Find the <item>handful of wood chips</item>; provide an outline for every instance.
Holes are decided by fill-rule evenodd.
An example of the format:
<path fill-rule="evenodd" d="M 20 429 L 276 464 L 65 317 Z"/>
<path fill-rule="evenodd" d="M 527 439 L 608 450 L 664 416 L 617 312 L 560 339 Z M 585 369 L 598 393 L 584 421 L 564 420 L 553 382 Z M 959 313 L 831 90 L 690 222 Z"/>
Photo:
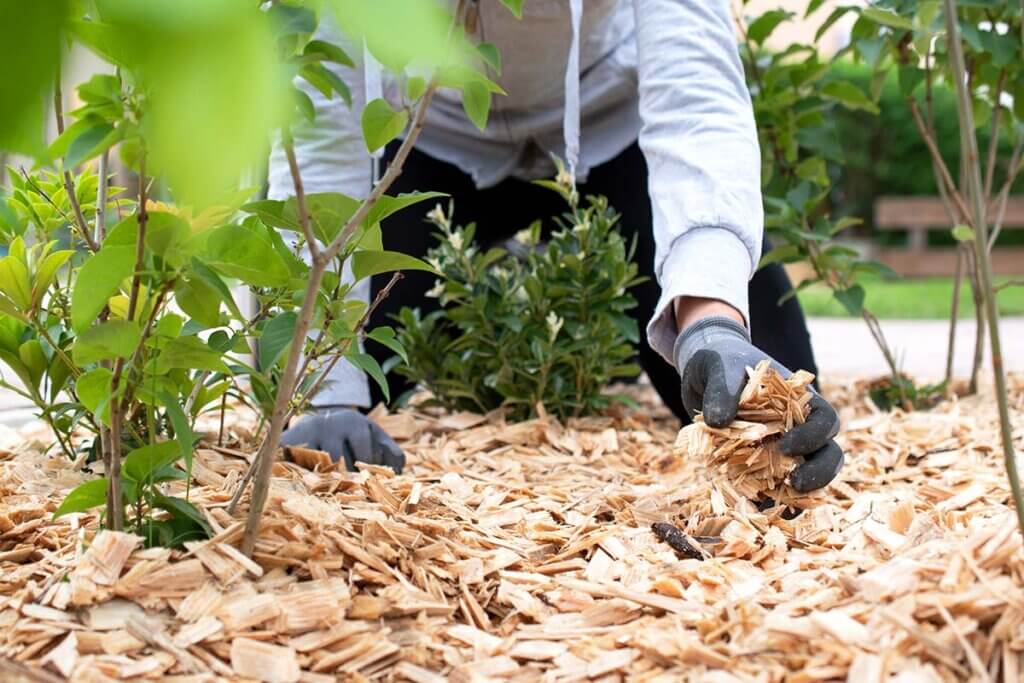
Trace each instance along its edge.
<path fill-rule="evenodd" d="M 741 395 L 737 417 L 727 428 L 714 428 L 705 424 L 701 415 L 696 415 L 692 424 L 682 428 L 675 441 L 675 454 L 687 457 L 702 457 L 712 475 L 723 475 L 738 493 L 752 500 L 767 496 L 777 501 L 790 501 L 807 496 L 798 492 L 786 482 L 790 474 L 804 459 L 785 455 L 778 448 L 778 440 L 783 433 L 804 422 L 812 395 L 808 388 L 814 378 L 813 374 L 800 370 L 785 380 L 765 359 L 753 369 L 748 369 L 749 379 Z"/>

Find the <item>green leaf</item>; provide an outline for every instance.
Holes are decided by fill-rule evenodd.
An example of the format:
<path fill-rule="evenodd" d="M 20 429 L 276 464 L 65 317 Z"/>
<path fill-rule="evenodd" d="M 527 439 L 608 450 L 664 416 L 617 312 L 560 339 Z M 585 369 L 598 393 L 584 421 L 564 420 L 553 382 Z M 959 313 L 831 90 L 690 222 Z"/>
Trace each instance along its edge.
<path fill-rule="evenodd" d="M 801 259 L 803 255 L 799 246 L 786 244 L 775 247 L 763 255 L 758 265 L 759 269 L 767 265 L 778 262 L 787 263 Z"/>
<path fill-rule="evenodd" d="M 194 277 L 189 279 L 182 279 L 177 281 L 174 287 L 174 300 L 183 312 L 206 327 L 217 327 L 220 323 L 220 313 L 221 295 L 216 288 L 201 278 Z"/>
<path fill-rule="evenodd" d="M 68 148 L 64 163 L 65 168 L 72 168 L 100 154 L 111 146 L 116 139 L 115 130 L 112 124 L 102 122 L 94 125 L 73 140 Z"/>
<path fill-rule="evenodd" d="M 366 372 L 378 385 L 381 389 L 385 398 L 385 402 L 390 402 L 389 387 L 385 376 L 380 366 L 374 358 L 368 354 L 357 352 L 350 352 L 344 356 L 353 366 Z"/>
<path fill-rule="evenodd" d="M 865 297 L 865 290 L 859 285 L 855 285 L 847 289 L 835 291 L 834 296 L 852 316 L 859 316 L 863 309 L 863 305 Z"/>
<path fill-rule="evenodd" d="M 835 8 L 817 30 L 813 41 L 817 43 L 826 32 L 840 19 L 847 13 L 851 11 L 855 11 L 857 7 L 848 5 Z"/>
<path fill-rule="evenodd" d="M 172 369 L 192 369 L 228 373 L 228 368 L 223 362 L 221 354 L 210 347 L 197 337 L 188 336 L 174 339 L 162 348 L 156 362 L 156 374 L 163 374 Z"/>
<path fill-rule="evenodd" d="M 446 193 L 430 191 L 431 192 L 419 192 L 403 193 L 396 196 L 382 195 L 378 201 L 369 211 L 366 221 L 366 225 L 373 225 L 382 221 L 393 214 L 403 209 L 421 202 L 433 199 L 447 197 Z"/>
<path fill-rule="evenodd" d="M 779 24 L 793 16 L 793 13 L 778 9 L 768 11 L 761 15 L 750 24 L 747 29 L 747 35 L 750 40 L 759 45 L 761 45 L 771 34 L 776 29 Z"/>
<path fill-rule="evenodd" d="M 135 248 L 128 246 L 109 246 L 105 244 L 99 251 L 89 257 L 79 270 L 72 294 L 71 317 L 73 326 L 77 331 L 88 327 L 98 316 L 107 303 L 108 298 L 117 292 L 122 282 L 134 274 Z"/>
<path fill-rule="evenodd" d="M 861 12 L 862 16 L 874 22 L 894 29 L 905 30 L 913 30 L 913 25 L 911 19 L 899 15 L 891 11 L 875 7 L 866 7 Z"/>
<path fill-rule="evenodd" d="M 159 392 L 158 397 L 165 409 L 174 429 L 175 437 L 180 453 L 186 464 L 187 481 L 191 482 L 191 477 L 193 457 L 193 449 L 196 438 L 191 429 L 190 422 L 178 400 L 168 392 Z"/>
<path fill-rule="evenodd" d="M 491 102 L 491 95 L 486 86 L 478 81 L 471 81 L 463 88 L 462 97 L 463 108 L 468 117 L 478 129 L 482 131 L 486 128 Z"/>
<path fill-rule="evenodd" d="M 75 389 L 81 402 L 93 415 L 98 417 L 104 424 L 109 424 L 109 417 L 112 371 L 107 368 L 96 368 L 81 375 L 75 382 Z"/>
<path fill-rule="evenodd" d="M 385 346 L 393 351 L 402 358 L 403 362 L 408 364 L 409 360 L 407 353 L 405 349 L 397 338 L 393 329 L 387 326 L 382 326 L 374 329 L 365 335 L 366 337 L 375 341 Z"/>
<path fill-rule="evenodd" d="M 239 225 L 225 225 L 210 231 L 206 237 L 204 257 L 206 264 L 228 276 L 237 278 L 251 285 L 270 287 L 280 287 L 288 284 L 290 275 L 287 265 L 266 237 L 255 231 Z"/>
<path fill-rule="evenodd" d="M 47 360 L 40 343 L 37 339 L 29 339 L 22 344 L 19 348 L 18 354 L 21 361 L 28 373 L 34 387 L 38 389 L 43 376 L 46 371 L 48 365 Z"/>
<path fill-rule="evenodd" d="M 75 252 L 71 250 L 61 250 L 47 255 L 38 266 L 32 292 L 32 307 L 39 305 L 46 291 L 54 281 L 59 270 Z"/>
<path fill-rule="evenodd" d="M 901 94 L 905 97 L 910 96 L 925 77 L 925 71 L 915 66 L 901 65 L 898 72 L 898 79 Z"/>
<path fill-rule="evenodd" d="M 311 40 L 306 45 L 303 51 L 303 55 L 308 57 L 311 56 L 321 60 L 335 63 L 350 67 L 355 67 L 354 63 L 344 50 L 340 47 L 322 40 Z"/>
<path fill-rule="evenodd" d="M 501 0 L 502 4 L 512 12 L 517 19 L 522 19 L 522 14 L 523 0 Z"/>
<path fill-rule="evenodd" d="M 76 364 L 83 366 L 102 360 L 117 358 L 130 358 L 141 340 L 141 330 L 137 322 L 112 320 L 90 327 L 79 333 L 73 348 L 73 358 Z"/>
<path fill-rule="evenodd" d="M 406 97 L 411 101 L 415 101 L 419 100 L 425 92 L 426 88 L 426 82 L 424 78 L 419 76 L 411 76 L 406 83 Z"/>
<path fill-rule="evenodd" d="M 178 443 L 174 441 L 167 441 L 148 445 L 133 450 L 128 454 L 123 463 L 123 470 L 125 474 L 140 483 L 147 481 L 151 475 L 163 467 L 176 461 L 180 455 L 180 451 Z"/>
<path fill-rule="evenodd" d="M 0 259 L 0 289 L 13 303 L 19 311 L 26 312 L 30 309 L 32 301 L 32 291 L 27 268 L 23 262 L 15 256 L 9 255 Z"/>
<path fill-rule="evenodd" d="M 827 166 L 823 157 L 809 157 L 796 166 L 796 173 L 799 178 L 810 181 L 822 187 L 828 187 L 831 183 L 828 175 Z"/>
<path fill-rule="evenodd" d="M 328 99 L 333 98 L 333 93 L 337 92 L 350 107 L 352 102 L 349 88 L 333 71 L 318 63 L 311 63 L 301 67 L 299 75 L 312 85 Z"/>
<path fill-rule="evenodd" d="M 83 512 L 92 508 L 105 505 L 107 501 L 107 478 L 99 478 L 84 482 L 68 493 L 64 500 L 53 515 L 55 519 L 67 514 Z"/>
<path fill-rule="evenodd" d="M 960 224 L 951 229 L 951 233 L 954 239 L 959 242 L 972 242 L 975 238 L 975 234 L 973 229 L 969 225 Z"/>
<path fill-rule="evenodd" d="M 216 291 L 234 317 L 238 320 L 246 319 L 241 312 L 233 298 L 230 290 L 217 273 L 200 260 L 193 258 L 191 261 L 191 268 L 194 274 Z"/>
<path fill-rule="evenodd" d="M 294 311 L 286 311 L 278 314 L 264 325 L 259 341 L 258 349 L 259 353 L 259 366 L 261 370 L 265 371 L 271 368 L 277 361 L 291 342 L 294 335 L 298 317 Z"/>
<path fill-rule="evenodd" d="M 837 101 L 850 109 L 867 111 L 874 114 L 878 114 L 879 110 L 876 104 L 869 99 L 856 85 L 847 81 L 834 81 L 825 85 L 820 92 L 824 98 Z"/>
<path fill-rule="evenodd" d="M 408 121 L 408 113 L 404 111 L 395 112 L 384 99 L 378 98 L 367 103 L 362 113 L 362 129 L 367 149 L 371 153 L 383 147 L 402 133 Z"/>
<path fill-rule="evenodd" d="M 496 46 L 491 43 L 484 42 L 476 45 L 477 51 L 482 59 L 500 76 L 502 69 L 501 55 Z"/>
<path fill-rule="evenodd" d="M 154 498 L 154 502 L 155 506 L 168 512 L 176 519 L 187 520 L 199 528 L 209 537 L 213 535 L 212 530 L 203 514 L 188 501 L 180 498 L 167 496 L 158 493 Z"/>
<path fill-rule="evenodd" d="M 146 226 L 145 245 L 152 253 L 166 260 L 174 266 L 179 267 L 187 261 L 185 244 L 191 235 L 191 229 L 188 223 L 181 218 L 172 214 L 154 211 L 149 213 Z"/>
<path fill-rule="evenodd" d="M 377 251 L 361 250 L 355 252 L 352 257 L 351 264 L 353 274 L 356 281 L 381 273 L 402 270 L 417 270 L 436 273 L 434 269 L 424 261 L 400 252 L 388 251 Z"/>

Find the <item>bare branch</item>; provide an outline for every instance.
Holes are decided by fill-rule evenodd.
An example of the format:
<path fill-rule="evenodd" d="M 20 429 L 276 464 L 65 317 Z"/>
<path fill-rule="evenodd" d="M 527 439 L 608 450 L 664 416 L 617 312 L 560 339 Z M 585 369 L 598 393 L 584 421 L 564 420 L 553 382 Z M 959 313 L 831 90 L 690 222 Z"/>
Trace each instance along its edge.
<path fill-rule="evenodd" d="M 991 120 L 989 145 L 988 147 L 983 196 L 987 200 L 991 193 L 994 179 L 995 162 L 998 150 L 999 132 L 999 126 L 1002 110 L 1000 103 L 1001 95 L 1003 91 L 1006 74 L 1006 70 L 1004 67 L 1000 72 L 994 92 L 994 109 Z"/>
<path fill-rule="evenodd" d="M 998 208 L 988 245 L 989 252 L 993 247 L 1003 227 L 1010 191 L 1022 168 L 1022 152 L 1024 152 L 1024 136 L 1013 149 L 1006 179 L 998 196 Z"/>
<path fill-rule="evenodd" d="M 916 125 L 930 153 L 934 167 L 939 173 L 952 200 L 961 214 L 961 219 L 964 223 L 972 225 L 971 213 L 951 176 L 948 168 L 940 153 L 934 137 L 922 118 L 917 102 L 912 97 L 908 97 L 908 103 Z"/>
<path fill-rule="evenodd" d="M 304 188 L 294 149 L 294 142 L 287 126 L 282 131 L 282 146 L 285 152 L 293 183 L 301 228 L 311 255 L 311 261 L 314 263 L 319 259 L 320 249 L 311 227 Z"/>
<path fill-rule="evenodd" d="M 973 207 L 976 219 L 975 232 L 975 249 L 987 317 L 997 404 L 999 413 L 1005 465 L 1021 532 L 1024 533 L 1024 504 L 1014 451 L 1012 425 L 1009 413 L 1007 388 L 1002 356 L 998 312 L 992 285 L 992 279 L 981 172 L 978 161 L 971 96 L 962 76 L 965 71 L 963 50 L 960 37 L 955 0 L 944 0 L 949 51 L 956 89 L 961 138 L 969 152 L 968 159 L 970 163 L 968 178 Z"/>

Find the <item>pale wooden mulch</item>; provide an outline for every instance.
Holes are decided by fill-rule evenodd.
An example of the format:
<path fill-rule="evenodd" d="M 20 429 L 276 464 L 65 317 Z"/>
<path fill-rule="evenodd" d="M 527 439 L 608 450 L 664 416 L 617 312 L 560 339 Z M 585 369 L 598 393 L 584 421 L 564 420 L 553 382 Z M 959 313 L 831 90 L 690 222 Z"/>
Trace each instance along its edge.
<path fill-rule="evenodd" d="M 842 441 L 850 458 L 839 479 L 801 513 L 781 506 L 759 510 L 724 479 L 705 470 L 703 458 L 672 455 L 675 428 L 647 405 L 636 414 L 559 424 L 542 420 L 510 425 L 472 415 L 377 414 L 411 456 L 405 476 L 374 468 L 353 474 L 278 464 L 266 522 L 253 563 L 236 552 L 241 526 L 223 510 L 246 464 L 243 450 L 203 448 L 197 453 L 192 496 L 219 533 L 185 552 L 137 548 L 133 537 L 96 532 L 96 514 L 50 519 L 64 492 L 87 477 L 59 456 L 42 456 L 31 442 L 0 458 L 0 656 L 77 681 L 140 680 L 405 680 L 418 682 L 507 680 L 770 681 L 1017 681 L 1024 670 L 1024 560 L 999 450 L 994 405 L 984 397 L 948 403 L 931 412 L 878 414 L 846 391 Z M 1017 376 L 1013 399 L 1018 449 L 1024 452 L 1024 382 Z M 251 443 L 242 420 L 228 431 Z"/>

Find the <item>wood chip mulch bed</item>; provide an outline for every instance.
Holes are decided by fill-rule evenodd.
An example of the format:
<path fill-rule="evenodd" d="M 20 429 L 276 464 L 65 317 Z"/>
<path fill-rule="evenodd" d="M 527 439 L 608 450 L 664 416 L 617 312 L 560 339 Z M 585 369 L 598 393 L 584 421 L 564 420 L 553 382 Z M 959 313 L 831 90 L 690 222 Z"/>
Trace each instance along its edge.
<path fill-rule="evenodd" d="M 1024 671 L 1024 557 L 1004 473 L 994 403 L 986 396 L 948 402 L 927 413 L 878 413 L 853 383 L 827 393 L 843 407 L 847 467 L 825 492 L 785 501 L 749 500 L 703 458 L 673 454 L 676 428 L 645 392 L 643 410 L 614 417 L 505 424 L 499 416 L 445 415 L 420 411 L 374 415 L 398 439 L 410 458 L 405 475 L 382 469 L 311 471 L 293 463 L 277 463 L 265 523 L 252 561 L 237 551 L 242 524 L 224 510 L 254 448 L 245 416 L 229 416 L 228 448 L 199 448 L 190 499 L 204 511 L 217 536 L 182 550 L 142 549 L 131 535 L 97 531 L 97 513 L 51 518 L 66 491 L 93 475 L 56 454 L 44 455 L 30 428 L 19 445 L 0 457 L 0 680 L 355 681 L 687 681 L 1019 681 Z M 1012 400 L 1018 452 L 1024 452 L 1024 377 L 1016 376 Z"/>

